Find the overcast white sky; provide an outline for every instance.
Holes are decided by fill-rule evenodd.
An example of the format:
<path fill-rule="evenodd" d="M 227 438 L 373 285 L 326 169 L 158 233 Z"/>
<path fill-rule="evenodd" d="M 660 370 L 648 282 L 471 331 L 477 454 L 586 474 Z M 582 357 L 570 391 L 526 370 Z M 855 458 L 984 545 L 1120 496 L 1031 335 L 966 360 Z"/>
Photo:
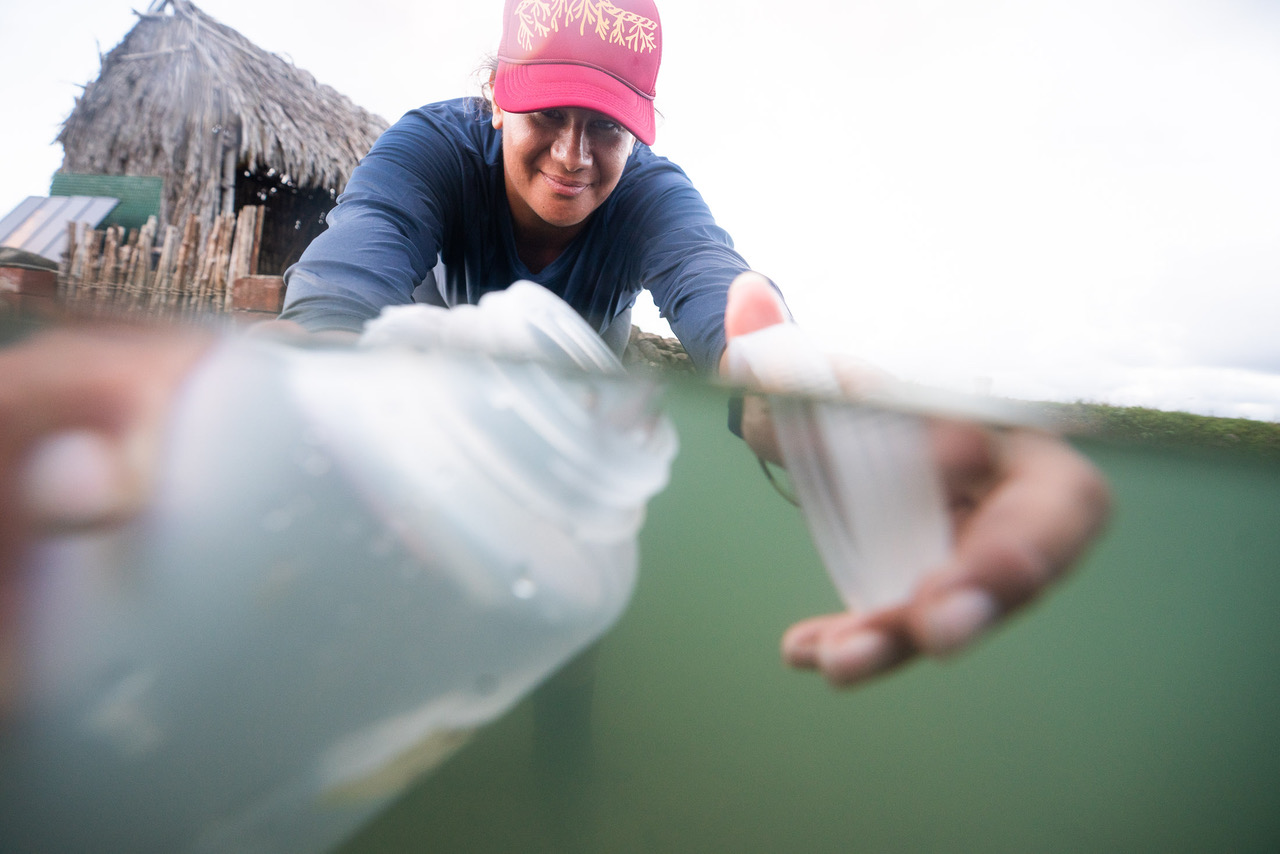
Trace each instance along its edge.
<path fill-rule="evenodd" d="M 780 283 L 799 321 L 830 348 L 855 353 L 906 378 L 954 388 L 1036 399 L 1084 399 L 1280 421 L 1280 15 L 1278 0 L 793 0 L 786 2 L 661 1 L 665 38 L 657 151 L 684 166 L 750 263 Z M 363 2 L 204 0 L 202 9 L 391 121 L 418 104 L 474 91 L 472 73 L 500 36 L 501 0 L 367 0 Z M 51 142 L 81 85 L 97 75 L 99 57 L 122 39 L 148 1 L 72 0 L 41 3 L 0 0 L 0 215 L 29 195 L 45 195 L 62 153 Z"/>

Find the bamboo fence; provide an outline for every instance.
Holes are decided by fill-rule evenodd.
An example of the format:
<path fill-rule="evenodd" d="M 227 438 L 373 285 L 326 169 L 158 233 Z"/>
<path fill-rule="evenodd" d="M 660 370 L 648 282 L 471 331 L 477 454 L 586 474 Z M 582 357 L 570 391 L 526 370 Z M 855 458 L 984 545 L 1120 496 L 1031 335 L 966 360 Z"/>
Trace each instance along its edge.
<path fill-rule="evenodd" d="M 100 231 L 88 229 L 84 224 L 68 224 L 68 246 L 59 269 L 58 296 L 71 311 L 92 316 L 147 316 L 165 318 L 187 318 L 226 313 L 231 309 L 232 286 L 238 278 L 256 274 L 263 221 L 262 206 L 245 206 L 238 214 L 218 215 L 207 235 L 202 235 L 199 219 L 192 213 L 182 229 L 169 225 L 160 235 L 155 216 L 126 238 L 124 229 L 116 225 Z"/>

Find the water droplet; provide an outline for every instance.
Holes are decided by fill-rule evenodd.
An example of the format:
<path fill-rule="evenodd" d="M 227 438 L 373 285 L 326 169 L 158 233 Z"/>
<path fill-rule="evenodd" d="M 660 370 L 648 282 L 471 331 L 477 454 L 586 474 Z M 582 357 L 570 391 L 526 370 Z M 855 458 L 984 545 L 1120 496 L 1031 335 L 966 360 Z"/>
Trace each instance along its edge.
<path fill-rule="evenodd" d="M 164 742 L 166 736 L 153 712 L 156 704 L 156 674 L 149 671 L 139 671 L 120 680 L 93 706 L 84 721 L 87 729 L 106 740 L 125 756 L 136 758 L 152 752 Z"/>
<path fill-rule="evenodd" d="M 495 389 L 490 393 L 489 398 L 490 405 L 496 410 L 507 410 L 512 408 L 515 404 L 515 399 L 511 391 L 507 389 Z"/>
<path fill-rule="evenodd" d="M 268 512 L 263 518 L 262 524 L 264 529 L 269 532 L 276 533 L 282 532 L 289 528 L 300 518 L 311 512 L 315 506 L 314 500 L 308 495 L 301 495 Z"/>
<path fill-rule="evenodd" d="M 318 452 L 314 452 L 307 455 L 302 461 L 302 467 L 305 472 L 312 476 L 319 477 L 328 473 L 331 467 L 331 460 L 325 455 Z"/>
<path fill-rule="evenodd" d="M 294 519 L 294 514 L 291 508 L 287 507 L 283 507 L 270 512 L 263 518 L 262 525 L 265 530 L 272 533 L 279 533 L 284 531 L 290 527 Z"/>
<path fill-rule="evenodd" d="M 522 576 L 513 583 L 512 588 L 512 592 L 515 597 L 519 599 L 526 600 L 533 598 L 537 592 L 537 584 L 531 579 L 526 576 Z"/>

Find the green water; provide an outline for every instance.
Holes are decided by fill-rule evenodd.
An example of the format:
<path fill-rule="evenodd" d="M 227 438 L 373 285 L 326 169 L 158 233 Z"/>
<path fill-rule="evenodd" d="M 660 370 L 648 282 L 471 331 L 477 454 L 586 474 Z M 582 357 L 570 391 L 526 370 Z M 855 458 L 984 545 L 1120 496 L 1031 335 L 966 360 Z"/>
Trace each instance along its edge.
<path fill-rule="evenodd" d="M 947 664 L 924 663 L 853 693 L 835 693 L 812 675 L 790 672 L 779 663 L 778 637 L 796 619 L 839 607 L 797 512 L 775 494 L 744 447 L 725 431 L 721 393 L 692 385 L 672 388 L 668 405 L 683 442 L 670 488 L 653 502 L 643 536 L 640 582 L 631 608 L 605 640 L 409 792 L 341 850 L 346 854 L 419 851 L 610 852 L 1270 852 L 1280 847 L 1280 464 L 1081 442 L 1112 482 L 1118 508 L 1112 528 L 1071 579 L 974 651 Z"/>

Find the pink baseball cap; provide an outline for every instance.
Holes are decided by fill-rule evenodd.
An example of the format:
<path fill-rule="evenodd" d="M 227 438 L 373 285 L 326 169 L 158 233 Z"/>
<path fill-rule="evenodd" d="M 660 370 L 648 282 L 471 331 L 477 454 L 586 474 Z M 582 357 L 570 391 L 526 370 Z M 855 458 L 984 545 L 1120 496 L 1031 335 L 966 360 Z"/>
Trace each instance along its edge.
<path fill-rule="evenodd" d="M 507 0 L 493 96 L 500 109 L 515 112 L 528 112 L 557 107 L 576 107 L 594 110 L 613 118 L 649 146 L 655 138 L 654 96 L 662 46 L 660 19 L 653 0 L 585 0 L 576 3 L 563 0 Z"/>

